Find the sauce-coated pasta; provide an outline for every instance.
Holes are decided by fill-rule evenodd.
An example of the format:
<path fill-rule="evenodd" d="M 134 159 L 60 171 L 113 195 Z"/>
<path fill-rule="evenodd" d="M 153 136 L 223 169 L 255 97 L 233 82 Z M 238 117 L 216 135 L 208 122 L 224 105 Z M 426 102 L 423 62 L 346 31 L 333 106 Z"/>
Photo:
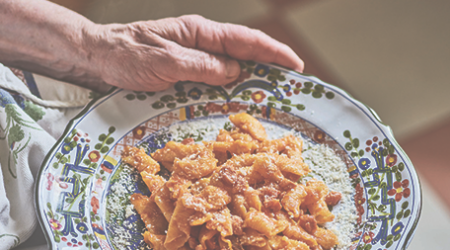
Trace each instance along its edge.
<path fill-rule="evenodd" d="M 337 204 L 341 197 L 340 193 L 329 190 L 324 182 L 311 178 L 304 186 L 297 181 L 310 172 L 309 167 L 303 162 L 302 153 L 303 141 L 292 135 L 269 141 L 263 126 L 258 120 L 245 113 L 229 116 L 235 127 L 232 131 L 220 130 L 216 140 L 195 144 L 190 140 L 186 140 L 181 143 L 171 141 L 150 156 L 141 149 L 126 147 L 123 153 L 123 161 L 137 169 L 151 192 L 150 197 L 135 193 L 131 197 L 131 201 L 146 226 L 144 241 L 156 250 L 189 249 L 201 250 L 214 249 L 242 249 L 253 250 L 290 249 L 330 249 L 338 243 L 337 237 L 329 230 L 322 227 L 324 223 L 334 221 L 334 216 L 327 207 Z M 158 175 L 160 164 L 172 173 L 168 180 Z"/>

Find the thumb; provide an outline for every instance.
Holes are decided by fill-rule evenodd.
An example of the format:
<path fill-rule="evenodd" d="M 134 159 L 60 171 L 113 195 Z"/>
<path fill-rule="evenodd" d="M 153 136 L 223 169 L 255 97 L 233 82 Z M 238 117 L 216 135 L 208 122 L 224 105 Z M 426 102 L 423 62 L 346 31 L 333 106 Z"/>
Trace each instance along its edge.
<path fill-rule="evenodd" d="M 179 46 L 179 47 L 175 53 L 176 74 L 177 74 L 176 78 L 183 81 L 192 81 L 203 82 L 212 85 L 224 85 L 237 79 L 241 71 L 239 64 L 237 61 L 226 56 L 213 54 L 198 50 Z"/>

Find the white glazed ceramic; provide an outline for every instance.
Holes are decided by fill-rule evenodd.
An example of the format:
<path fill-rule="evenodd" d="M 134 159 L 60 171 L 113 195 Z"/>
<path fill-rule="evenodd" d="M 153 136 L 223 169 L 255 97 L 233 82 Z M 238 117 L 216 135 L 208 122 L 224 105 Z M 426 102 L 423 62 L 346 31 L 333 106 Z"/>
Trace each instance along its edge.
<path fill-rule="evenodd" d="M 125 145 L 145 144 L 150 152 L 162 147 L 156 143 L 158 131 L 173 124 L 188 120 L 221 118 L 231 113 L 248 112 L 260 119 L 294 129 L 318 143 L 325 144 L 334 149 L 345 163 L 354 189 L 354 201 L 358 216 L 350 249 L 405 249 L 412 238 L 421 212 L 421 190 L 417 175 L 409 159 L 395 140 L 389 127 L 381 123 L 375 112 L 337 87 L 325 83 L 314 77 L 294 72 L 272 65 L 243 61 L 241 75 L 237 81 L 223 87 L 214 87 L 199 83 L 185 82 L 163 92 L 136 92 L 116 89 L 107 95 L 91 102 L 68 126 L 64 134 L 46 157 L 39 175 L 36 188 L 36 201 L 41 224 L 53 249 L 121 249 L 111 241 L 120 225 L 131 236 L 130 249 L 137 249 L 143 244 L 139 226 L 131 227 L 125 225 L 132 223 L 139 224 L 139 218 L 112 218 L 106 207 L 111 185 L 118 181 L 116 176 L 120 170 L 120 154 Z"/>

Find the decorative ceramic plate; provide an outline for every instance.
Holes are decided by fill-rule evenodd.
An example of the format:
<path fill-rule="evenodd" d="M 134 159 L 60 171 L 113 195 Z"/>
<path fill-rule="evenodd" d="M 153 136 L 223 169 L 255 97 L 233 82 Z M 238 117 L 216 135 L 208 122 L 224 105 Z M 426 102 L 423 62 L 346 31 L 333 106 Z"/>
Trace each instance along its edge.
<path fill-rule="evenodd" d="M 68 126 L 64 134 L 46 157 L 38 177 L 36 200 L 41 224 L 53 249 L 67 249 L 75 247 L 86 249 L 139 249 L 143 247 L 142 224 L 137 214 L 132 212 L 127 197 L 135 191 L 145 192 L 142 182 L 132 171 L 123 167 L 119 158 L 125 145 L 141 145 L 150 152 L 162 147 L 172 136 L 167 128 L 187 122 L 202 123 L 223 119 L 229 114 L 248 112 L 265 124 L 270 124 L 284 130 L 294 130 L 317 144 L 325 144 L 335 152 L 345 164 L 352 192 L 351 204 L 355 206 L 356 216 L 349 249 L 405 249 L 412 238 L 421 212 L 421 190 L 417 175 L 410 161 L 395 140 L 389 127 L 383 124 L 373 111 L 337 87 L 327 84 L 314 77 L 301 74 L 271 65 L 249 62 L 241 63 L 242 72 L 238 80 L 223 87 L 214 87 L 199 83 L 186 82 L 177 84 L 171 89 L 161 92 L 135 92 L 116 89 L 107 95 L 90 103 Z M 191 133 L 184 136 L 202 140 L 206 132 L 196 130 L 194 125 Z"/>

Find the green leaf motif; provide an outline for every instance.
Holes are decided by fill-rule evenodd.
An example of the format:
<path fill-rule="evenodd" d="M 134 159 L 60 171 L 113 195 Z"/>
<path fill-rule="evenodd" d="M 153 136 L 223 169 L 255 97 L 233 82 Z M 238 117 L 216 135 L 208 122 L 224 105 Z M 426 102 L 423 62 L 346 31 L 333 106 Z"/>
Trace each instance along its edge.
<path fill-rule="evenodd" d="M 302 104 L 298 104 L 296 107 L 297 109 L 301 111 L 305 110 L 305 106 Z"/>
<path fill-rule="evenodd" d="M 109 148 L 108 146 L 103 146 L 100 151 L 101 153 L 105 153 L 108 152 Z"/>
<path fill-rule="evenodd" d="M 396 216 L 396 217 L 399 221 L 403 216 L 403 210 L 401 210 Z"/>
<path fill-rule="evenodd" d="M 282 106 L 281 109 L 286 112 L 289 112 L 293 109 L 291 107 L 287 106 Z"/>
<path fill-rule="evenodd" d="M 402 162 L 398 164 L 398 169 L 401 171 L 403 171 L 405 167 L 404 163 Z"/>
<path fill-rule="evenodd" d="M 351 134 L 349 130 L 345 130 L 343 133 L 344 137 L 347 138 L 351 137 Z"/>
<path fill-rule="evenodd" d="M 142 101 L 146 99 L 148 97 L 146 95 L 140 94 L 141 95 L 137 95 L 137 99 Z"/>
<path fill-rule="evenodd" d="M 313 97 L 317 99 L 321 98 L 322 97 L 322 93 L 318 91 L 313 91 L 312 94 Z"/>
<path fill-rule="evenodd" d="M 45 114 L 43 108 L 29 101 L 25 101 L 24 104 L 24 112 L 28 114 L 34 121 L 38 121 L 42 119 Z"/>
<path fill-rule="evenodd" d="M 21 141 L 24 137 L 25 136 L 24 132 L 20 126 L 18 125 L 13 125 L 10 129 L 8 135 L 8 142 L 11 146 L 14 142 L 18 142 Z"/>
<path fill-rule="evenodd" d="M 322 85 L 316 84 L 314 87 L 314 89 L 320 92 L 322 92 L 324 90 L 324 86 Z"/>
<path fill-rule="evenodd" d="M 389 235 L 388 235 L 386 239 L 387 241 L 391 241 L 393 239 L 393 235 L 391 234 Z"/>
<path fill-rule="evenodd" d="M 403 208 L 401 209 L 406 209 L 407 208 L 409 204 L 408 201 L 404 201 L 406 202 L 403 202 L 401 207 Z"/>
<path fill-rule="evenodd" d="M 128 94 L 124 97 L 128 100 L 131 101 L 135 99 L 137 97 L 133 94 Z"/>
<path fill-rule="evenodd" d="M 268 101 L 274 102 L 272 101 L 277 101 L 277 98 L 273 96 L 269 96 L 268 99 Z"/>
<path fill-rule="evenodd" d="M 153 102 L 152 107 L 155 109 L 160 109 L 164 107 L 166 105 L 162 102 L 158 101 L 154 103 Z"/>
<path fill-rule="evenodd" d="M 290 105 L 291 104 L 291 100 L 289 99 L 284 99 L 280 102 L 282 102 L 282 104 L 286 105 Z"/>
<path fill-rule="evenodd" d="M 336 95 L 332 92 L 327 92 L 325 95 L 327 99 L 333 99 L 335 96 Z"/>
<path fill-rule="evenodd" d="M 304 88 L 300 91 L 304 94 L 308 94 L 311 93 L 311 89 L 307 88 Z"/>
<path fill-rule="evenodd" d="M 114 126 L 110 126 L 108 130 L 109 133 L 111 134 L 115 132 L 116 128 Z"/>
<path fill-rule="evenodd" d="M 104 134 L 102 134 L 98 137 L 99 141 L 104 141 L 105 140 L 107 136 Z"/>
<path fill-rule="evenodd" d="M 243 101 L 247 101 L 251 99 L 250 98 L 249 96 L 241 96 L 241 98 Z"/>
<path fill-rule="evenodd" d="M 313 83 L 311 82 L 305 82 L 304 84 L 305 88 L 308 88 L 309 89 L 313 87 Z"/>
<path fill-rule="evenodd" d="M 411 214 L 411 210 L 409 209 L 405 211 L 404 214 L 404 218 L 406 218 Z"/>
<path fill-rule="evenodd" d="M 397 172 L 395 175 L 397 181 L 400 182 L 402 178 L 402 176 L 400 172 Z"/>
<path fill-rule="evenodd" d="M 176 99 L 171 95 L 165 95 L 160 98 L 160 100 L 163 102 L 167 102 L 165 103 L 173 101 Z"/>
<path fill-rule="evenodd" d="M 106 145 L 107 143 L 108 145 L 113 143 L 114 142 L 114 138 L 110 137 L 105 141 Z"/>

